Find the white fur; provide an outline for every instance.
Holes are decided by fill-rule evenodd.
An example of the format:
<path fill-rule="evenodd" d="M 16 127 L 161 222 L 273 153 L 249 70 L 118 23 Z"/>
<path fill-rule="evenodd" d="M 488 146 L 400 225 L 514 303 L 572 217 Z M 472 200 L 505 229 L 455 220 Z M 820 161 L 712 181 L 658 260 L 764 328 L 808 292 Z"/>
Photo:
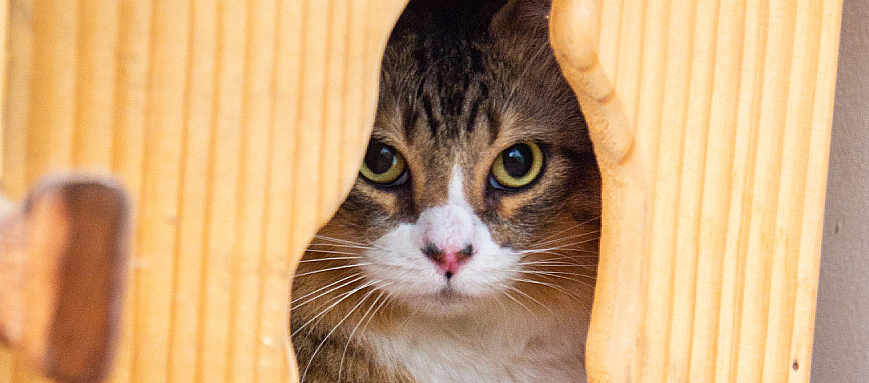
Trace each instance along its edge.
<path fill-rule="evenodd" d="M 556 316 L 533 316 L 523 309 L 513 310 L 498 305 L 467 315 L 436 319 L 421 315 L 413 316 L 399 327 L 398 331 L 385 334 L 368 332 L 365 340 L 373 345 L 378 362 L 387 367 L 409 371 L 419 383 L 578 383 L 586 381 L 583 352 L 584 334 L 588 318 L 581 312 L 558 312 Z"/>
<path fill-rule="evenodd" d="M 522 299 L 511 287 L 520 258 L 519 254 L 494 242 L 488 229 L 475 214 L 463 191 L 463 175 L 456 165 L 450 180 L 447 203 L 422 212 L 417 222 L 400 225 L 375 242 L 375 248 L 364 252 L 363 271 L 368 278 L 374 281 L 393 298 L 401 301 L 416 312 L 394 332 L 383 334 L 369 331 L 364 337 L 374 346 L 376 356 L 383 365 L 405 368 L 421 383 L 435 383 L 584 382 L 583 357 L 584 331 L 588 318 L 582 308 L 550 308 L 556 315 L 544 310 L 538 315 L 508 299 L 507 294 Z M 421 251 L 428 241 L 447 251 L 461 250 L 470 242 L 476 252 L 449 281 Z"/>
<path fill-rule="evenodd" d="M 462 175 L 456 166 L 450 182 L 448 202 L 444 205 L 431 208 L 421 213 L 416 223 L 401 224 L 374 242 L 376 248 L 364 251 L 363 272 L 371 279 L 396 298 L 421 309 L 447 313 L 470 309 L 477 299 L 501 295 L 514 276 L 520 256 L 510 249 L 501 247 L 494 242 L 488 229 L 474 213 L 462 191 Z M 432 242 L 442 249 L 455 251 L 460 250 L 468 243 L 473 244 L 474 254 L 451 279 L 447 280 L 431 260 L 424 256 L 421 250 L 427 242 Z"/>

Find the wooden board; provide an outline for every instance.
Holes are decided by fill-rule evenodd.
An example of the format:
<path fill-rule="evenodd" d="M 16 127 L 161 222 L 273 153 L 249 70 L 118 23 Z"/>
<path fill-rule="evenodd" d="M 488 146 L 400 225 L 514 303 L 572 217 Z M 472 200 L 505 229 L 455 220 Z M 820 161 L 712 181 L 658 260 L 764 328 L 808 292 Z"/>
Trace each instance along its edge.
<path fill-rule="evenodd" d="M 586 361 L 592 382 L 809 382 L 809 374 L 828 153 L 842 1 L 838 0 L 777 0 L 752 2 L 728 0 L 671 1 L 614 0 L 557 0 L 552 23 L 553 45 L 588 117 L 604 179 L 604 212 L 600 268 Z"/>
<path fill-rule="evenodd" d="M 400 1 L 349 0 L 311 1 L 289 0 L 124 0 L 8 0 L 7 86 L 3 92 L 2 159 L 2 191 L 16 200 L 44 173 L 72 168 L 117 174 L 131 195 L 135 225 L 120 351 L 110 382 L 277 382 L 293 380 L 287 364 L 287 296 L 294 260 L 318 226 L 331 215 L 358 169 L 373 120 L 380 58 L 385 40 L 404 3 Z M 43 382 L 5 352 L 0 357 L 0 382 Z"/>
<path fill-rule="evenodd" d="M 286 359 L 286 301 L 294 260 L 318 225 L 330 216 L 357 170 L 372 121 L 381 48 L 404 0 L 136 0 L 109 2 L 94 0 L 7 0 L 4 33 L 8 31 L 0 145 L 0 179 L 4 193 L 17 198 L 44 172 L 73 168 L 117 173 L 131 194 L 135 226 L 121 348 L 110 382 L 288 382 L 296 378 Z M 705 382 L 808 382 L 820 234 L 841 0 L 584 0 L 559 0 L 567 35 L 583 39 L 584 48 L 558 54 L 596 53 L 600 84 L 611 84 L 616 108 L 600 115 L 617 124 L 608 132 L 622 135 L 595 137 L 598 149 L 621 153 L 632 148 L 631 160 L 603 166 L 608 180 L 604 252 L 588 364 L 600 382 Z M 42 382 L 7 354 L 0 353 L 0 383 Z"/>

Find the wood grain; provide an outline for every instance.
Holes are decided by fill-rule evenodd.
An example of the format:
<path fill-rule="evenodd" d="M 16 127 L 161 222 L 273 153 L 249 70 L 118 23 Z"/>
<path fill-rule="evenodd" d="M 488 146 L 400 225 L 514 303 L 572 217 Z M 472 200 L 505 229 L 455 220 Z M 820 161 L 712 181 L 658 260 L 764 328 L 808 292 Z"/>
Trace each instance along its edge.
<path fill-rule="evenodd" d="M 133 210 L 132 251 L 120 333 L 120 346 L 109 382 L 275 382 L 296 380 L 286 339 L 288 290 L 297 258 L 316 229 L 330 217 L 357 172 L 373 122 L 380 61 L 386 38 L 405 0 L 137 0 L 110 2 L 94 0 L 5 0 L 3 32 L 9 35 L 3 96 L 0 171 L 3 192 L 17 199 L 46 172 L 80 169 L 116 174 L 129 192 Z M 42 382 L 46 380 L 0 350 L 0 383 Z"/>
<path fill-rule="evenodd" d="M 591 382 L 808 382 L 824 196 L 841 7 L 841 1 L 798 0 L 754 2 L 723 0 L 679 1 L 643 1 L 555 0 L 551 31 L 554 48 L 587 116 L 604 178 L 604 224 L 601 242 L 601 262 L 586 360 Z"/>
<path fill-rule="evenodd" d="M 371 129 L 383 43 L 406 1 L 344 0 L 6 0 L 1 28 L 8 36 L 2 94 L 0 176 L 3 192 L 17 199 L 44 173 L 72 168 L 114 172 L 129 191 L 133 210 L 132 251 L 117 361 L 109 382 L 289 382 L 297 379 L 286 337 L 288 286 L 298 256 L 317 227 L 326 221 L 350 186 Z M 808 382 L 821 224 L 841 0 L 555 0 L 553 43 L 589 119 L 606 183 L 602 257 L 587 365 L 597 382 Z M 0 383 L 44 382 L 7 353 L 0 352 Z"/>

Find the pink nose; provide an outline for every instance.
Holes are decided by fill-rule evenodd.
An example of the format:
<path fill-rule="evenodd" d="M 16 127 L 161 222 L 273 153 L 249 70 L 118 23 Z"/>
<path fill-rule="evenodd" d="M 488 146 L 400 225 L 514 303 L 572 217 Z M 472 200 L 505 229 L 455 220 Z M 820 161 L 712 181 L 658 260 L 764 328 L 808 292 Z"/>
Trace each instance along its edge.
<path fill-rule="evenodd" d="M 435 264 L 439 271 L 444 273 L 445 277 L 449 279 L 459 271 L 460 267 L 466 263 L 473 254 L 474 250 L 472 245 L 468 244 L 462 249 L 457 251 L 452 249 L 444 250 L 440 249 L 432 243 L 429 243 L 421 249 L 422 253 L 426 255 Z"/>

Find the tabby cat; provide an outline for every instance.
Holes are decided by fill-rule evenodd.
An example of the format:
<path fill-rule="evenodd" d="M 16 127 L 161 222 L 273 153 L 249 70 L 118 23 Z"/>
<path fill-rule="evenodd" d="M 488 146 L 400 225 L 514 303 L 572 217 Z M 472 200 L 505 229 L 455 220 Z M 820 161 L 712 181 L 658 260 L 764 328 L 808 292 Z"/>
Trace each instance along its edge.
<path fill-rule="evenodd" d="M 581 111 L 555 60 L 548 39 L 549 0 L 478 1 L 412 0 L 394 28 L 382 61 L 379 102 L 373 131 L 357 181 L 338 211 L 309 246 L 294 277 L 290 327 L 302 381 L 306 383 L 585 382 L 584 345 L 595 280 L 600 203 L 600 178 Z"/>

